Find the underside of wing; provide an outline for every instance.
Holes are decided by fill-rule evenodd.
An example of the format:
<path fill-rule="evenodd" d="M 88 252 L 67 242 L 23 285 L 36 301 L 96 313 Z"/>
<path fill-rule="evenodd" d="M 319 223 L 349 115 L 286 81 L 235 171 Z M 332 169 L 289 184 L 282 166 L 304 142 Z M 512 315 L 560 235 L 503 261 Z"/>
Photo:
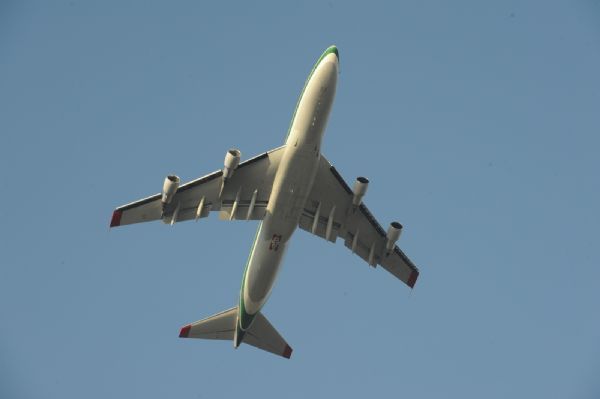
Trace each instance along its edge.
<path fill-rule="evenodd" d="M 357 179 L 354 189 L 351 189 L 341 176 L 325 157 L 321 156 L 319 167 L 314 185 L 300 220 L 299 226 L 303 229 L 327 240 L 334 243 L 339 236 L 344 240 L 345 246 L 372 266 L 381 265 L 389 272 L 412 288 L 415 284 L 419 273 L 417 268 L 395 243 L 400 235 L 402 227 L 399 223 L 393 222 L 386 232 L 380 224 L 362 202 L 362 197 L 366 191 L 368 180 L 362 177 Z"/>
<path fill-rule="evenodd" d="M 234 220 L 258 220 L 263 219 L 271 192 L 273 180 L 285 147 L 279 147 L 243 162 L 225 177 L 223 170 L 219 170 L 202 177 L 179 186 L 177 176 L 167 176 L 162 192 L 120 207 L 114 211 L 111 221 L 111 227 L 157 220 L 172 224 L 178 222 L 206 217 L 212 211 L 218 211 L 221 219 Z"/>

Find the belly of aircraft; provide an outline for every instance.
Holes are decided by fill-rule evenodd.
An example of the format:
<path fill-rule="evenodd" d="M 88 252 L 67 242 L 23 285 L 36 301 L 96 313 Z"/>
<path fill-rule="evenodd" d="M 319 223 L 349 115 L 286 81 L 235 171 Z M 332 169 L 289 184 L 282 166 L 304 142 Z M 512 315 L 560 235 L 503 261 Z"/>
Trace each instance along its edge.
<path fill-rule="evenodd" d="M 267 214 L 260 227 L 252 252 L 244 286 L 244 299 L 246 313 L 253 314 L 258 312 L 267 299 L 275 281 L 290 238 L 298 226 L 299 219 L 312 185 L 318 162 L 318 158 L 311 156 L 307 157 L 296 154 L 284 167 L 288 170 L 281 171 L 286 174 L 278 183 L 280 187 L 270 200 Z"/>
<path fill-rule="evenodd" d="M 240 317 L 250 324 L 253 314 L 257 313 L 267 300 L 277 276 L 289 241 L 297 227 L 306 202 L 312 188 L 319 163 L 321 141 L 335 93 L 337 78 L 337 57 L 334 62 L 325 62 L 317 68 L 307 84 L 298 104 L 286 143 L 286 148 L 275 177 L 265 217 L 259 229 L 250 257 L 244 281 L 242 285 Z M 241 327 L 247 328 L 249 324 Z"/>

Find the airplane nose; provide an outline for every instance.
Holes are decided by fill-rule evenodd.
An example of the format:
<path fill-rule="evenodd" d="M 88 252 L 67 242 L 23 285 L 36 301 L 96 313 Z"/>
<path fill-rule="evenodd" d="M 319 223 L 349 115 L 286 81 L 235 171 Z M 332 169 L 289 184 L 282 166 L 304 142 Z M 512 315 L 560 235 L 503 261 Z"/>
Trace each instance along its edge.
<path fill-rule="evenodd" d="M 334 54 L 336 59 L 336 61 L 339 65 L 339 55 L 338 48 L 334 45 L 332 45 L 326 49 L 322 56 L 322 58 L 324 58 L 328 56 L 330 54 Z"/>
<path fill-rule="evenodd" d="M 326 51 L 326 53 L 334 53 L 339 63 L 339 53 L 337 47 L 335 45 L 331 45 Z"/>
<path fill-rule="evenodd" d="M 335 45 L 331 45 L 325 50 L 319 59 L 317 63 L 317 65 L 324 61 L 327 63 L 331 63 L 335 64 L 336 68 L 336 71 L 339 67 L 339 53 L 337 48 Z"/>

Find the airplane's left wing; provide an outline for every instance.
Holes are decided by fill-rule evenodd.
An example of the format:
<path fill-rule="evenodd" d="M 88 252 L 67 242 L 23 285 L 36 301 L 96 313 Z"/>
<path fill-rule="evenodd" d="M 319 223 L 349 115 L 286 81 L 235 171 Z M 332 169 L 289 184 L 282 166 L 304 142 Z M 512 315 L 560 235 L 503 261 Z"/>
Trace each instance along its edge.
<path fill-rule="evenodd" d="M 338 237 L 344 239 L 346 247 L 363 259 L 372 267 L 379 265 L 412 288 L 415 284 L 419 274 L 418 269 L 395 243 L 399 236 L 402 226 L 396 222 L 392 223 L 388 231 L 384 230 L 365 205 L 360 201 L 356 201 L 354 192 L 348 185 L 333 166 L 321 155 L 319 167 L 312 190 L 308 198 L 299 223 L 299 227 L 328 241 L 335 242 Z M 358 185 L 366 189 L 367 180 L 359 177 Z"/>
<path fill-rule="evenodd" d="M 162 220 L 166 223 L 172 223 L 205 217 L 212 211 L 219 211 L 221 219 L 234 220 L 254 220 L 263 218 L 270 195 L 275 174 L 285 147 L 280 147 L 249 159 L 239 164 L 232 176 L 223 183 L 223 171 L 219 170 L 180 186 L 166 205 L 162 204 L 162 192 L 117 208 L 113 214 L 110 227 L 158 220 Z"/>

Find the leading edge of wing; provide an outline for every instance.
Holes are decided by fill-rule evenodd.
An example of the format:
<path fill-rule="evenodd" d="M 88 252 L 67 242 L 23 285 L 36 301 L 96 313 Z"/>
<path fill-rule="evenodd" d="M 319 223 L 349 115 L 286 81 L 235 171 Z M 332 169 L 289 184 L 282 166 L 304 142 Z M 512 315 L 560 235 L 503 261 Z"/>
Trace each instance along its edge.
<path fill-rule="evenodd" d="M 205 183 L 214 179 L 222 175 L 222 170 L 219 170 L 199 178 L 186 183 L 180 187 L 177 191 L 179 193 L 184 191 L 195 186 Z M 126 204 L 116 208 L 115 212 L 119 211 L 123 211 L 134 208 L 138 206 L 143 205 L 161 198 L 162 193 L 158 193 L 148 197 Z M 237 167 L 242 167 L 247 161 Z"/>
<path fill-rule="evenodd" d="M 158 193 L 118 207 L 114 211 L 111 220 L 110 227 L 115 227 L 120 226 L 121 217 L 123 212 L 149 203 L 161 199 L 163 193 Z M 223 172 L 222 170 L 218 170 L 188 182 L 180 186 L 177 192 L 180 193 L 199 185 L 206 183 L 222 176 Z M 267 157 L 272 153 L 282 149 L 286 145 L 283 145 L 255 156 L 247 160 L 240 163 L 237 169 L 239 169 L 249 165 Z"/>
<path fill-rule="evenodd" d="M 123 205 L 114 210 L 111 220 L 110 227 L 117 227 L 121 225 L 121 220 L 123 212 L 132 209 L 148 204 L 152 202 L 161 200 L 162 196 L 162 193 L 158 193 L 148 197 Z M 186 190 L 192 187 L 205 183 L 221 176 L 223 172 L 222 170 L 218 170 L 207 175 L 182 185 L 177 191 L 178 193 Z"/>
<path fill-rule="evenodd" d="M 187 190 L 201 184 L 205 183 L 218 177 L 222 176 L 223 172 L 222 170 L 219 170 L 205 176 L 191 181 L 180 186 L 177 192 L 179 193 Z M 278 147 L 273 149 L 257 155 L 247 160 L 240 163 L 236 170 L 240 169 L 267 157 L 272 153 L 277 151 L 285 147 L 285 145 Z"/>

